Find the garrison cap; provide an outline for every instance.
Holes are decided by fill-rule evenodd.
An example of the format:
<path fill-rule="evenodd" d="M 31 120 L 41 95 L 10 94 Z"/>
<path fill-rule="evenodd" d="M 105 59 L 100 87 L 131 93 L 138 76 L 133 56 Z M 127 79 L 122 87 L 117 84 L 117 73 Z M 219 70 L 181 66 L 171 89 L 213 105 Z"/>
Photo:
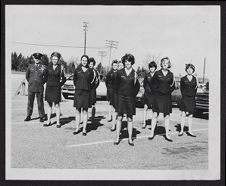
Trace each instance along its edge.
<path fill-rule="evenodd" d="M 57 52 L 53 52 L 51 55 L 51 59 L 54 55 L 55 56 L 59 59 L 61 58 L 61 54 Z"/>
<path fill-rule="evenodd" d="M 40 53 L 35 53 L 31 55 L 36 59 L 41 59 L 43 55 Z"/>

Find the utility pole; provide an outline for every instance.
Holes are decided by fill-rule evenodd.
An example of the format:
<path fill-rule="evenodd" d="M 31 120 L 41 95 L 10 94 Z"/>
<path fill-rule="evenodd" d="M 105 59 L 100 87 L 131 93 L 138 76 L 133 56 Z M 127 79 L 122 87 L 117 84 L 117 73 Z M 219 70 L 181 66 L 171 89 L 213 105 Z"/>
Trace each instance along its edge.
<path fill-rule="evenodd" d="M 98 54 L 101 58 L 101 65 L 102 63 L 101 73 L 103 73 L 103 58 L 106 57 L 107 53 L 106 51 L 98 51 Z"/>
<path fill-rule="evenodd" d="M 103 57 L 106 57 L 107 53 L 106 51 L 98 51 L 98 54 L 101 58 L 101 62 L 103 65 Z"/>
<path fill-rule="evenodd" d="M 206 62 L 206 58 L 204 56 L 204 62 L 203 75 L 203 84 L 205 81 L 205 70 Z"/>
<path fill-rule="evenodd" d="M 112 48 L 113 48 L 117 49 L 118 45 L 118 41 L 108 40 L 106 40 L 105 46 L 108 47 L 110 52 L 109 53 L 109 69 L 111 65 L 111 56 Z"/>
<path fill-rule="evenodd" d="M 88 25 L 88 22 L 83 22 L 84 25 L 82 26 L 84 27 L 83 31 L 85 32 L 84 45 L 84 55 L 86 55 L 86 33 Z"/>

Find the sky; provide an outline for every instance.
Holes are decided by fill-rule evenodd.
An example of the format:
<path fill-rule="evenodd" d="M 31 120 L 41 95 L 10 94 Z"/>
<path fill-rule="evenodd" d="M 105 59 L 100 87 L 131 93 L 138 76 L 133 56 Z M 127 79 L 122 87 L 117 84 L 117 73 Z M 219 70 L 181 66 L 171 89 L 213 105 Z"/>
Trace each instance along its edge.
<path fill-rule="evenodd" d="M 204 57 L 206 60 L 206 76 L 207 78 L 211 70 L 211 64 L 219 58 L 220 36 L 220 8 L 217 6 L 103 6 L 91 5 L 87 6 L 69 5 L 6 5 L 6 32 L 7 44 L 10 52 L 20 52 L 27 57 L 36 52 L 46 53 L 49 57 L 53 51 L 57 51 L 61 53 L 64 60 L 68 61 L 82 56 L 84 49 L 80 48 L 49 46 L 38 46 L 22 44 L 20 43 L 31 43 L 43 45 L 56 45 L 84 47 L 84 40 L 83 21 L 88 22 L 87 41 L 87 55 L 95 58 L 98 64 L 101 60 L 98 51 L 102 50 L 107 51 L 107 56 L 103 58 L 103 66 L 109 65 L 109 48 L 105 47 L 106 40 L 113 40 L 118 42 L 118 49 L 112 49 L 111 60 L 116 59 L 120 59 L 126 53 L 130 53 L 134 55 L 136 61 L 134 66 L 148 66 L 144 62 L 149 56 L 161 58 L 166 56 L 170 58 L 172 65 L 171 71 L 177 74 L 185 74 L 185 63 L 193 63 L 196 67 L 196 73 L 202 77 L 203 71 Z"/>

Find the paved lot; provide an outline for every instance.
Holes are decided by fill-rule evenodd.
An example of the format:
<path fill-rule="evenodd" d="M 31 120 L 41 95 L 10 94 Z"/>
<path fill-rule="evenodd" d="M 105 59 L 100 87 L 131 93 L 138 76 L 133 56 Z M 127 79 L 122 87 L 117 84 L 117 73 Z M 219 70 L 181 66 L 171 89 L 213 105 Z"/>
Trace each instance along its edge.
<path fill-rule="evenodd" d="M 27 96 L 15 96 L 11 92 L 12 102 L 11 145 L 11 168 L 46 168 L 85 169 L 138 169 L 163 170 L 167 169 L 172 170 L 194 170 L 208 169 L 208 120 L 198 118 L 194 118 L 194 133 L 198 136 L 194 138 L 185 135 L 179 138 L 178 134 L 179 112 L 178 108 L 173 108 L 173 112 L 170 125 L 173 142 L 171 143 L 165 140 L 163 136 L 165 132 L 163 122 L 161 118 L 156 129 L 156 137 L 151 141 L 147 139 L 150 132 L 151 125 L 149 120 L 146 129 L 141 128 L 142 124 L 143 108 L 137 108 L 137 114 L 134 118 L 134 128 L 133 132 L 135 147 L 128 146 L 127 137 L 126 122 L 124 122 L 124 128 L 122 132 L 123 141 L 117 146 L 113 145 L 113 141 L 115 138 L 115 132 L 110 132 L 111 123 L 107 121 L 107 101 L 98 101 L 96 107 L 97 111 L 94 123 L 88 122 L 88 132 L 86 137 L 80 133 L 76 135 L 72 134 L 75 129 L 75 111 L 73 105 L 73 100 L 69 99 L 65 100 L 61 105 L 62 110 L 61 123 L 64 125 L 60 128 L 56 128 L 55 124 L 49 127 L 42 127 L 43 123 L 39 123 L 36 100 L 34 106 L 33 120 L 28 122 L 23 121 L 26 115 Z M 54 114 L 52 120 L 55 121 Z"/>

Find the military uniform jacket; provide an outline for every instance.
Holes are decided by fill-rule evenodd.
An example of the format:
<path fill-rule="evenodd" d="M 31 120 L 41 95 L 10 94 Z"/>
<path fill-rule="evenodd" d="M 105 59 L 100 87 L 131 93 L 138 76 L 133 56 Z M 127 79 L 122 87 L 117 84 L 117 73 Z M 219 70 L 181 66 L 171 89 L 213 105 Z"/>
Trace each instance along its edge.
<path fill-rule="evenodd" d="M 117 71 L 116 80 L 116 84 L 118 92 L 121 95 L 131 97 L 135 97 L 139 91 L 140 87 L 139 80 L 138 82 L 137 78 L 135 83 L 135 73 L 136 73 L 133 68 L 128 77 L 125 71 L 125 69 L 120 69 L 122 70 Z"/>
<path fill-rule="evenodd" d="M 197 91 L 197 81 L 195 77 L 193 76 L 192 75 L 192 79 L 190 82 L 187 77 L 188 76 L 185 76 L 181 78 L 180 83 L 180 88 L 182 96 L 194 97 L 196 95 Z"/>
<path fill-rule="evenodd" d="M 168 72 L 166 76 L 165 77 L 161 70 L 157 71 L 156 71 L 152 79 L 152 86 L 151 84 L 152 90 L 153 90 L 155 95 L 171 95 L 172 92 L 175 88 L 175 84 L 174 80 L 173 73 L 168 70 Z"/>
<path fill-rule="evenodd" d="M 150 72 L 146 74 L 144 78 L 143 84 L 144 90 L 145 88 L 145 93 L 147 93 L 153 95 L 154 94 L 152 88 L 152 77 L 153 77 Z"/>
<path fill-rule="evenodd" d="M 40 64 L 30 64 L 26 72 L 26 79 L 28 82 L 28 91 L 33 92 L 43 92 L 44 88 L 43 86 L 47 79 L 47 71 L 45 66 L 39 63 Z"/>
<path fill-rule="evenodd" d="M 80 68 L 75 69 L 74 73 L 74 77 L 73 79 L 75 87 L 75 90 L 85 90 L 89 91 L 91 89 L 91 85 L 94 81 L 94 75 L 93 70 L 89 69 L 89 68 L 84 72 L 82 69 L 82 67 L 78 67 Z"/>

